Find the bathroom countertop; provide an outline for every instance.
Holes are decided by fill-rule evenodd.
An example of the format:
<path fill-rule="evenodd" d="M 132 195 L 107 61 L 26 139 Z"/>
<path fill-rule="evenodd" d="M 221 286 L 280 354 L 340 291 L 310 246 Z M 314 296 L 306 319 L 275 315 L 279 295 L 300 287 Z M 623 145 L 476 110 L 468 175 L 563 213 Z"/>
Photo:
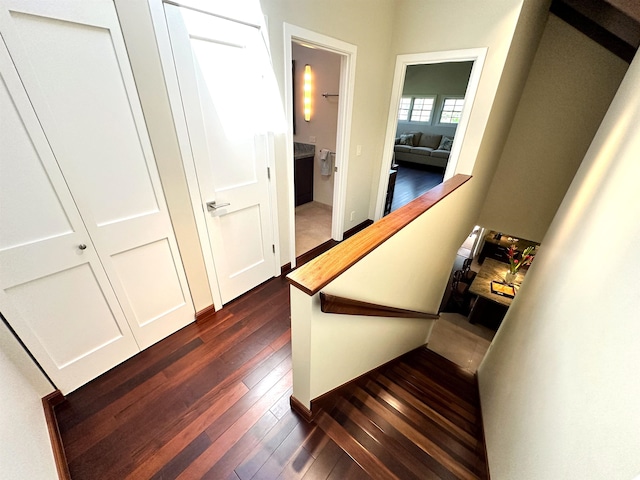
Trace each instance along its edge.
<path fill-rule="evenodd" d="M 311 144 L 307 144 L 298 142 L 294 142 L 294 159 L 303 158 L 311 156 L 315 156 L 315 145 Z"/>

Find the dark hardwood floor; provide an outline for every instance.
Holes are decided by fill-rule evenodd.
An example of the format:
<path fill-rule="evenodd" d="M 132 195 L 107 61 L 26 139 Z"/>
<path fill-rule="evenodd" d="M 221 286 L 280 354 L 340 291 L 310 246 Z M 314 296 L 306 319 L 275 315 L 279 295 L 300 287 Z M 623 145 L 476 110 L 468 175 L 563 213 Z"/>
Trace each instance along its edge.
<path fill-rule="evenodd" d="M 475 376 L 425 347 L 408 353 L 396 361 L 368 374 L 346 389 L 316 421 L 343 449 L 351 454 L 368 471 L 382 471 L 380 478 L 415 479 L 471 479 L 486 478 L 486 464 Z"/>
<path fill-rule="evenodd" d="M 482 478 L 484 460 L 479 435 L 475 379 L 455 372 L 442 374 L 449 362 L 425 350 L 418 351 L 380 372 L 370 374 L 317 418 L 317 423 L 307 423 L 288 407 L 292 388 L 289 294 L 289 286 L 281 276 L 261 285 L 202 322 L 188 326 L 74 392 L 55 408 L 72 479 L 232 479 L 236 480 L 292 478 L 321 479 L 414 478 Z"/>
<path fill-rule="evenodd" d="M 399 162 L 398 169 L 391 208 L 391 212 L 403 206 L 442 182 L 444 177 L 444 170 L 439 168 L 419 165 L 408 162 Z"/>

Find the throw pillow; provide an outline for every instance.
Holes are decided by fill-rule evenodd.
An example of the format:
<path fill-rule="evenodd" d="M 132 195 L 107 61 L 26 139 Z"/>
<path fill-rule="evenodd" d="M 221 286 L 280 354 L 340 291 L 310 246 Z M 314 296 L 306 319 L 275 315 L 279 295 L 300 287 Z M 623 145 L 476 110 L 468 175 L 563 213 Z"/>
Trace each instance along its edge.
<path fill-rule="evenodd" d="M 413 146 L 413 141 L 414 135 L 412 134 L 401 134 L 400 139 L 400 145 L 404 145 Z"/>
<path fill-rule="evenodd" d="M 439 146 L 438 145 L 438 150 L 443 150 L 450 151 L 452 146 L 453 141 L 452 137 L 443 136 Z"/>

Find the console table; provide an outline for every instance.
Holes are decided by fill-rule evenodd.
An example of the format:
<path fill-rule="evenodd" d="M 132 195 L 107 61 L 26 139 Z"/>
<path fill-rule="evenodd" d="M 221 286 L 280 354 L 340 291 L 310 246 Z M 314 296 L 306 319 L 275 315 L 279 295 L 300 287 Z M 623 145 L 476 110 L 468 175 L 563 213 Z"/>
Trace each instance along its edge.
<path fill-rule="evenodd" d="M 494 231 L 490 231 L 484 238 L 484 243 L 478 257 L 478 263 L 482 264 L 487 257 L 503 262 L 508 262 L 507 253 L 512 242 L 507 239 L 512 237 L 506 235 L 502 235 Z M 538 246 L 540 243 L 522 239 L 518 239 L 515 243 L 516 248 L 520 253 L 529 246 Z"/>
<path fill-rule="evenodd" d="M 469 314 L 469 319 L 470 323 L 480 323 L 493 329 L 497 329 L 505 315 L 514 298 L 500 295 L 492 292 L 491 285 L 492 281 L 502 282 L 508 269 L 507 264 L 495 260 L 491 258 L 487 258 L 474 279 L 469 289 L 470 293 L 479 296 Z M 520 270 L 514 286 L 516 294 L 523 279 L 526 274 L 526 270 Z"/>

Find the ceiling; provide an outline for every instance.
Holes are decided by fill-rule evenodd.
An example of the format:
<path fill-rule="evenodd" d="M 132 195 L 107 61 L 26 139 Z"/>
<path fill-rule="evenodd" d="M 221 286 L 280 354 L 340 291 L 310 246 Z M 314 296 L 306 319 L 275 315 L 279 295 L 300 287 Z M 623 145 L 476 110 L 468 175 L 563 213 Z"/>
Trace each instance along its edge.
<path fill-rule="evenodd" d="M 636 0 L 553 0 L 550 11 L 580 31 L 630 64 L 640 44 L 640 2 Z"/>

